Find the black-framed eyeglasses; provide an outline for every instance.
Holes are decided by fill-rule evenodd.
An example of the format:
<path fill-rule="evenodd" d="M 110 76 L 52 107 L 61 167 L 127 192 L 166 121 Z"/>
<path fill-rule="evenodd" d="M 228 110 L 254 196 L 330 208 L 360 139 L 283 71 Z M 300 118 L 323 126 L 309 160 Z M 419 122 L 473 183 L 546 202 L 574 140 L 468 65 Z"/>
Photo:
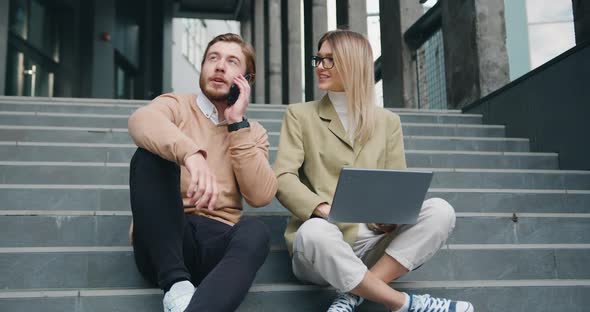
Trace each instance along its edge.
<path fill-rule="evenodd" d="M 311 63 L 312 67 L 318 67 L 320 63 L 321 63 L 324 68 L 327 69 L 332 69 L 334 66 L 334 59 L 331 57 L 326 57 L 314 56 L 312 57 L 312 61 Z"/>

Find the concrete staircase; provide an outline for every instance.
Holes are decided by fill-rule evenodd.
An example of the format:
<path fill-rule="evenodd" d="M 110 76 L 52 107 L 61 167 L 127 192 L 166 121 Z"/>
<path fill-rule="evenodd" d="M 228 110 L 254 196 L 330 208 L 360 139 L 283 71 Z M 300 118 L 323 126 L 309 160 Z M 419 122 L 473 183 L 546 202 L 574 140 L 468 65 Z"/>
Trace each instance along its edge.
<path fill-rule="evenodd" d="M 127 116 L 146 101 L 0 97 L 0 311 L 161 311 L 161 292 L 147 284 L 137 272 L 127 237 L 130 214 L 128 192 L 128 163 L 135 148 L 126 131 Z M 398 109 L 403 125 L 408 165 L 414 168 L 430 168 L 436 172 L 428 196 L 444 197 L 455 207 L 458 217 L 456 229 L 447 244 L 433 259 L 418 270 L 393 283 L 394 287 L 416 292 L 469 300 L 475 304 L 477 311 L 589 311 L 590 300 L 590 172 L 558 170 L 557 153 L 530 153 L 528 139 L 504 138 L 504 126 L 481 125 L 482 116 L 462 114 L 458 111 L 422 111 Z M 258 216 L 271 227 L 273 247 L 240 311 L 324 311 L 335 294 L 333 289 L 299 284 L 293 276 L 281 235 L 289 213 L 276 202 L 262 209 L 245 209 L 246 214 Z M 249 111 L 249 118 L 260 120 L 269 132 L 274 160 L 284 105 L 253 105 Z M 360 311 L 386 311 L 382 306 L 365 302 Z"/>

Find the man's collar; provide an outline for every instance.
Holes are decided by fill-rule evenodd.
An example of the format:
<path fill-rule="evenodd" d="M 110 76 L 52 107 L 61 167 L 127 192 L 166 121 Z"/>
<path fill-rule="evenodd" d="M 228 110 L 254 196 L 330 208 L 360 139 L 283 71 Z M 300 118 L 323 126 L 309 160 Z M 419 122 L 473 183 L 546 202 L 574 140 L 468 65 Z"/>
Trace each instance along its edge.
<path fill-rule="evenodd" d="M 223 125 L 227 121 L 219 122 L 219 113 L 216 107 L 206 95 L 200 90 L 199 90 L 197 98 L 197 105 L 204 115 L 216 125 Z"/>

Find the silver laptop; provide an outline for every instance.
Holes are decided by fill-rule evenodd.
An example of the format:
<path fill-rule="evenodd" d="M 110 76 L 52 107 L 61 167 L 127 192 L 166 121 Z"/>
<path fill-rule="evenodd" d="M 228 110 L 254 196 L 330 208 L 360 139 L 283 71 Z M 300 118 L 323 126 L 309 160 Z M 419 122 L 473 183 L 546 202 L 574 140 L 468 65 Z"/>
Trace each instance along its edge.
<path fill-rule="evenodd" d="M 372 169 L 343 168 L 340 174 L 328 220 L 336 222 L 367 223 L 402 224 L 416 224 L 419 213 L 432 179 L 433 172 L 428 171 Z"/>

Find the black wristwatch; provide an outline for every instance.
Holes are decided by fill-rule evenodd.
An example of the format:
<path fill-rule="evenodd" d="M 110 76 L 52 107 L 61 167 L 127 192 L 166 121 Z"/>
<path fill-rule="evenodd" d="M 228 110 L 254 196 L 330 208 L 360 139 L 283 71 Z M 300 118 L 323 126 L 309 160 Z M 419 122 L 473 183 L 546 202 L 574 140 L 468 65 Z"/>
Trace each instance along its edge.
<path fill-rule="evenodd" d="M 236 131 L 243 128 L 249 128 L 250 126 L 249 122 L 248 121 L 244 116 L 242 121 L 230 124 L 228 124 L 228 131 L 231 132 Z"/>

